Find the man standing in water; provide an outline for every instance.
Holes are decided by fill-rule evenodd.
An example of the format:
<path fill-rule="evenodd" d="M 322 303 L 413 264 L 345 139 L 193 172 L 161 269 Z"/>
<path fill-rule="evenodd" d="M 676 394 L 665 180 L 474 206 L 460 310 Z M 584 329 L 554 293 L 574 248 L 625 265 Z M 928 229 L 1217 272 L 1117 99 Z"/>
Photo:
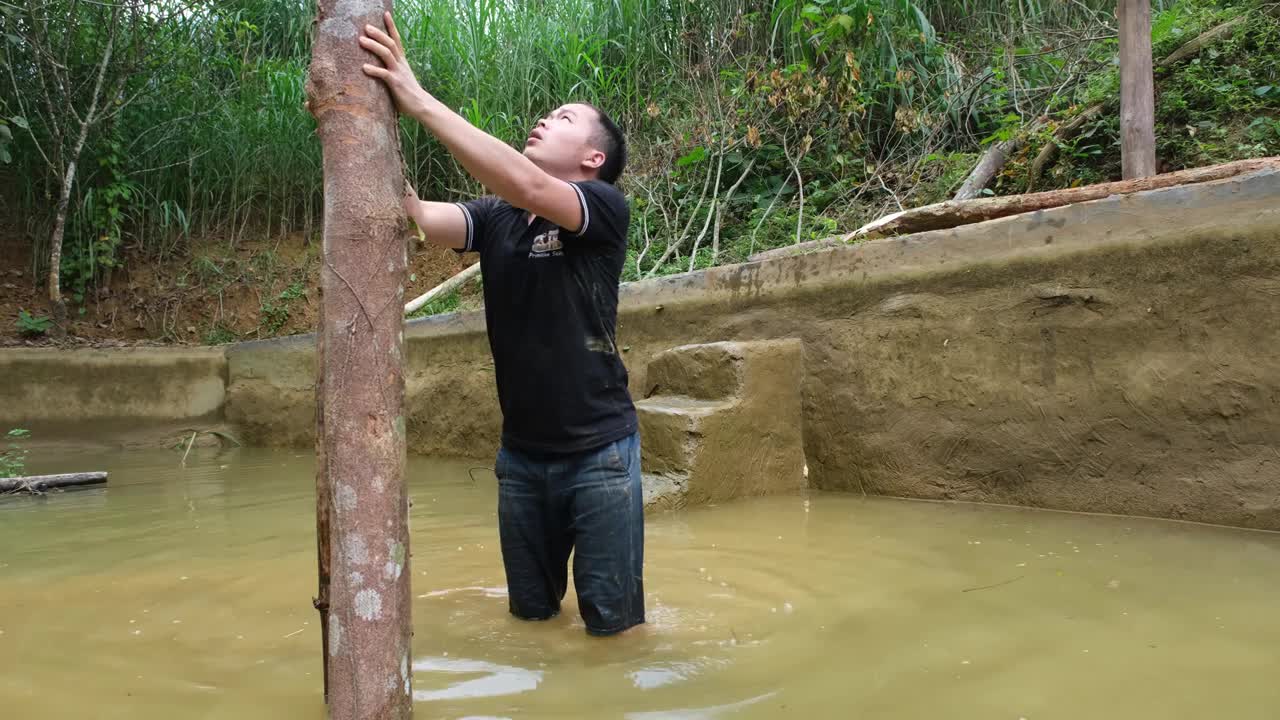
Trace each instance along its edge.
<path fill-rule="evenodd" d="M 615 338 L 618 286 L 626 252 L 629 207 L 615 184 L 625 164 L 625 140 L 619 128 L 601 111 L 585 103 L 565 104 L 538 121 L 521 153 L 469 124 L 422 88 L 406 60 L 402 40 L 388 12 L 385 31 L 367 25 L 359 43 L 383 63 L 363 65 L 365 73 L 386 83 L 399 109 L 432 131 L 464 169 L 494 195 L 461 203 L 425 202 L 407 195 L 404 206 L 429 241 L 461 252 L 478 251 L 484 280 L 485 313 L 503 419 L 502 441 L 495 468 L 499 481 L 499 530 L 512 614 L 535 621 L 557 616 L 567 585 L 567 564 L 572 550 L 575 591 L 589 633 L 609 636 L 644 622 L 643 563 L 643 520 L 638 423 Z"/>

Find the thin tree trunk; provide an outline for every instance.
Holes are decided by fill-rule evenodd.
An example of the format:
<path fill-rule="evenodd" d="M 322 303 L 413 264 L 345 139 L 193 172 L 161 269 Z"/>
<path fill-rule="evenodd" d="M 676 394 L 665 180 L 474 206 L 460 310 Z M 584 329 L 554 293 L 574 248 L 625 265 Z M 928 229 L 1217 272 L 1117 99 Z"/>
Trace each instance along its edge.
<path fill-rule="evenodd" d="M 684 228 L 674 241 L 669 242 L 663 253 L 644 277 L 648 278 L 653 276 L 676 251 L 686 238 L 704 202 L 706 193 L 710 185 L 713 171 L 709 165 L 700 196 L 692 211 Z M 676 219 L 673 225 L 678 225 L 679 217 L 679 210 L 677 206 Z"/>
<path fill-rule="evenodd" d="M 1121 136 L 1122 178 L 1126 180 L 1147 177 L 1156 174 L 1154 123 L 1154 87 L 1151 30 L 1150 0 L 1119 0 L 1119 26 L 1121 97 L 1120 132 Z"/>
<path fill-rule="evenodd" d="M 799 202 L 799 206 L 796 230 L 796 237 L 795 244 L 800 244 L 802 235 L 802 227 L 804 212 L 804 182 L 799 167 L 799 162 L 807 151 L 807 146 L 798 156 L 794 162 L 789 153 L 785 136 L 783 138 L 783 145 L 784 155 L 792 168 L 797 180 Z"/>
<path fill-rule="evenodd" d="M 80 130 L 75 144 L 69 157 L 66 171 L 63 177 L 54 223 L 50 239 L 50 260 L 48 280 L 50 306 L 56 333 L 61 336 L 66 334 L 67 312 L 60 288 L 60 268 L 66 219 L 72 187 L 76 176 L 78 159 L 86 142 L 89 131 L 94 123 L 106 70 L 110 62 L 114 45 L 114 25 L 117 15 L 112 16 L 113 29 L 99 65 L 90 107 L 80 124 Z"/>
<path fill-rule="evenodd" d="M 324 210 L 321 316 L 317 348 L 317 525 L 319 596 L 329 711 L 331 720 L 404 720 L 411 717 L 411 640 L 405 444 L 402 308 L 407 265 L 407 223 L 400 203 L 404 187 L 395 110 L 383 84 L 362 74 L 361 65 L 375 60 L 356 43 L 364 25 L 383 26 L 382 13 L 391 9 L 392 0 L 319 0 L 307 93 L 323 148 Z"/>
<path fill-rule="evenodd" d="M 689 267 L 689 273 L 694 270 L 697 253 L 709 227 L 719 204 L 719 191 L 724 159 L 724 145 L 722 140 L 718 158 L 715 182 L 715 190 L 704 225 L 695 241 L 691 251 Z"/>
<path fill-rule="evenodd" d="M 711 266 L 717 265 L 720 252 L 720 233 L 723 216 L 727 205 L 731 200 L 739 187 L 754 167 L 757 158 L 752 158 L 743 171 L 738 179 L 730 188 L 722 202 L 717 206 L 713 234 Z"/>
<path fill-rule="evenodd" d="M 74 158 L 69 164 L 63 179 L 50 240 L 49 270 L 47 278 L 50 308 L 53 321 L 54 333 L 59 336 L 65 336 L 67 331 L 67 311 L 60 287 L 60 270 L 65 223 L 68 211 L 71 188 L 75 175 L 77 163 Z M 88 129 L 86 125 L 82 125 L 82 130 Z M 74 152 L 73 157 L 78 157 L 78 152 Z"/>

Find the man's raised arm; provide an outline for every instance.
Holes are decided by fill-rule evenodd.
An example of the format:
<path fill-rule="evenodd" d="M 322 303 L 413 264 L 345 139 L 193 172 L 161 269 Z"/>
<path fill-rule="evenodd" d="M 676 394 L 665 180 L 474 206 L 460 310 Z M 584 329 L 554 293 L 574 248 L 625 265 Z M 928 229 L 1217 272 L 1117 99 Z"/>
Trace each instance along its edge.
<path fill-rule="evenodd" d="M 368 75 L 382 80 L 388 87 L 400 111 L 415 118 L 436 136 L 468 173 L 494 194 L 515 206 L 545 218 L 566 229 L 582 228 L 583 215 L 577 191 L 568 183 L 548 174 L 519 152 L 498 139 L 473 126 L 421 87 L 407 61 L 401 39 L 390 14 L 386 13 L 384 19 L 388 33 L 368 25 L 359 40 L 362 47 L 379 58 L 384 66 L 365 64 L 362 70 Z"/>

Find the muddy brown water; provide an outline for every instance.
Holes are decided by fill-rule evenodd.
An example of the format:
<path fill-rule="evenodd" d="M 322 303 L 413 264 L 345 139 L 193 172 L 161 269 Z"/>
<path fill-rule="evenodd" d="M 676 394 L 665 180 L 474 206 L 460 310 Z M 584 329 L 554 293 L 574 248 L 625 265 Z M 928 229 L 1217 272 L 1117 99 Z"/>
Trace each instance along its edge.
<path fill-rule="evenodd" d="M 421 718 L 903 718 L 1045 720 L 1051 718 L 1275 718 L 1280 710 L 1280 616 L 1280 535 L 1167 522 L 822 494 L 754 500 L 653 516 L 647 522 L 648 625 L 610 640 L 586 637 L 571 596 L 561 617 L 545 623 L 523 623 L 508 616 L 496 530 L 494 477 L 474 463 L 411 459 L 415 716 Z M 318 622 L 309 602 L 315 587 L 312 455 L 284 451 L 195 449 L 183 470 L 176 452 L 34 453 L 31 470 L 108 469 L 110 488 L 0 500 L 0 718 L 86 718 L 323 718 Z"/>

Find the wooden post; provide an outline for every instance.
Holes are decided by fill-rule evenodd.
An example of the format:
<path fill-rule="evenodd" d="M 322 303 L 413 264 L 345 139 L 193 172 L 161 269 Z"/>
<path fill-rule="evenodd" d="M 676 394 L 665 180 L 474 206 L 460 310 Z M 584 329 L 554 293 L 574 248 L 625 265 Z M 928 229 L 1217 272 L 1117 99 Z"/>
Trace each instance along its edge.
<path fill-rule="evenodd" d="M 1156 165 L 1154 127 L 1154 91 L 1150 0 L 1119 0 L 1118 14 L 1119 26 L 1121 93 L 1121 115 L 1120 124 L 1123 179 L 1135 179 L 1157 174 Z"/>
<path fill-rule="evenodd" d="M 403 290 L 407 272 L 407 223 L 400 203 L 404 188 L 396 112 L 384 84 L 363 74 L 361 65 L 377 61 L 357 44 L 364 25 L 383 26 L 383 12 L 391 10 L 392 0 L 319 0 L 307 92 L 323 149 L 324 210 L 321 312 L 317 334 L 317 530 L 319 590 L 315 603 L 321 614 L 327 702 L 332 720 L 405 720 L 412 715 L 408 508 L 405 480 L 405 425 L 403 415 Z"/>

